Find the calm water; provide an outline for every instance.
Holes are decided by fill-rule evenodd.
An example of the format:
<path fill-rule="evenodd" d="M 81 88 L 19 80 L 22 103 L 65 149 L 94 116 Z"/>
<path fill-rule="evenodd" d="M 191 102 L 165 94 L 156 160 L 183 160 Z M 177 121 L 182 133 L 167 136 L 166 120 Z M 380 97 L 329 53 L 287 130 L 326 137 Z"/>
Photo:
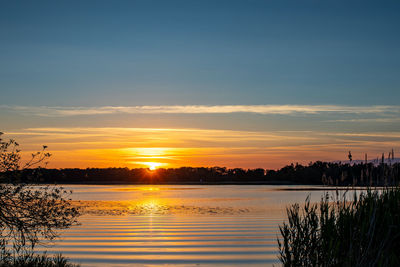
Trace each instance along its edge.
<path fill-rule="evenodd" d="M 86 212 L 80 219 L 81 224 L 63 232 L 61 239 L 52 246 L 47 248 L 48 253 L 61 253 L 82 266 L 180 266 L 235 266 L 254 266 L 279 265 L 277 243 L 278 227 L 286 218 L 285 207 L 294 202 L 302 203 L 310 192 L 312 200 L 318 201 L 324 191 L 295 191 L 281 190 L 295 187 L 281 186 L 245 186 L 241 185 L 215 186 L 169 185 L 160 186 L 65 186 L 73 191 L 73 198 Z"/>

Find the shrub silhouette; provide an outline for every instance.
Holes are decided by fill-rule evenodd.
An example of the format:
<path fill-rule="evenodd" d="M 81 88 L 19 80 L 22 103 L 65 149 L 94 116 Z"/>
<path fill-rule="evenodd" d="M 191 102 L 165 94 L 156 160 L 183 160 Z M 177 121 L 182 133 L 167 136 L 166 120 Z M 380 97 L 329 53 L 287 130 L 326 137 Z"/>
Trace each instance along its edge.
<path fill-rule="evenodd" d="M 39 177 L 40 169 L 40 164 L 44 163 L 51 156 L 46 151 L 47 146 L 43 146 L 42 151 L 32 154 L 32 159 L 22 166 L 20 151 L 18 148 L 19 144 L 13 140 L 4 141 L 1 137 L 2 133 L 0 133 L 0 227 L 1 234 L 0 245 L 0 263 L 3 264 L 14 262 L 20 265 L 24 262 L 38 262 L 48 258 L 50 263 L 54 260 L 46 256 L 34 256 L 34 250 L 36 245 L 50 241 L 58 237 L 58 230 L 67 228 L 77 223 L 77 219 L 79 212 L 71 203 L 68 197 L 73 192 L 68 192 L 61 187 L 57 186 L 35 186 L 35 180 Z M 21 178 L 21 170 L 36 167 L 29 177 Z"/>

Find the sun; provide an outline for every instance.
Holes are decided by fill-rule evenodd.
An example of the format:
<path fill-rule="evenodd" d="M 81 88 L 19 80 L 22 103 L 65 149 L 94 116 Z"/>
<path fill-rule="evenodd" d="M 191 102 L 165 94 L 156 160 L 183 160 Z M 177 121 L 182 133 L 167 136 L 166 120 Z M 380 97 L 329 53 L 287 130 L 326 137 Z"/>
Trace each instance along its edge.
<path fill-rule="evenodd" d="M 147 163 L 143 163 L 148 166 L 149 169 L 153 171 L 157 169 L 158 167 L 162 165 L 162 163 L 156 162 L 145 162 Z"/>

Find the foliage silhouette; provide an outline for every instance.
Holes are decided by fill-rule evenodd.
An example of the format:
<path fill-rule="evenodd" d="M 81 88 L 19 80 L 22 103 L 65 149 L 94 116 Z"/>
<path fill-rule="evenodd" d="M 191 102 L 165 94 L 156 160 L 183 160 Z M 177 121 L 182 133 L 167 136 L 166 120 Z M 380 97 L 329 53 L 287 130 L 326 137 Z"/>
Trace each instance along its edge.
<path fill-rule="evenodd" d="M 34 251 L 36 244 L 45 243 L 54 239 L 59 236 L 57 230 L 65 229 L 77 223 L 77 219 L 79 212 L 70 202 L 69 195 L 73 192 L 68 192 L 61 187 L 55 186 L 35 186 L 35 182 L 40 175 L 40 169 L 39 164 L 44 163 L 51 156 L 46 151 L 47 146 L 43 146 L 42 151 L 32 154 L 31 160 L 22 165 L 20 151 L 18 148 L 19 144 L 13 140 L 4 141 L 1 137 L 2 133 L 0 133 L 0 227 L 1 234 L 0 245 L 0 263 L 21 262 L 40 262 L 40 256 L 35 256 Z M 23 171 L 29 169 L 29 175 L 22 176 Z M 43 255 L 42 262 L 44 258 L 49 259 L 49 264 L 53 260 L 49 258 Z"/>
<path fill-rule="evenodd" d="M 339 192 L 331 203 L 329 199 L 329 194 L 325 195 L 319 204 L 311 204 L 308 198 L 302 209 L 297 203 L 287 209 L 288 221 L 279 227 L 282 239 L 278 241 L 280 252 L 280 260 L 284 266 L 396 266 L 400 265 L 399 247 L 400 241 L 400 187 L 394 187 L 376 191 L 368 190 L 358 196 L 355 193 L 352 201 L 347 201 L 345 195 L 339 196 Z"/>
<path fill-rule="evenodd" d="M 40 178 L 40 183 L 83 184 L 177 184 L 181 183 L 204 184 L 237 184 L 299 184 L 322 185 L 349 186 L 355 185 L 362 186 L 369 186 L 394 185 L 399 183 L 400 179 L 400 163 L 375 165 L 371 163 L 349 164 L 316 161 L 308 165 L 294 164 L 288 165 L 278 170 L 252 169 L 242 169 L 240 168 L 230 169 L 223 167 L 187 167 L 164 169 L 159 169 L 152 171 L 148 169 L 108 168 L 66 169 L 41 169 Z M 21 179 L 28 179 L 34 175 L 35 170 L 26 169 L 19 172 Z"/>

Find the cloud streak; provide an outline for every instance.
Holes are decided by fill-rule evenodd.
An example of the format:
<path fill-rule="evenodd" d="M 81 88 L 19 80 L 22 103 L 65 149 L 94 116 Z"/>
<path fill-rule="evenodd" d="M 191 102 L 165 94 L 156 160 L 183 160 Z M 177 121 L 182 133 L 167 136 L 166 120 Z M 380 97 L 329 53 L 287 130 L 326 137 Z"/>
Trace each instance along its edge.
<path fill-rule="evenodd" d="M 251 113 L 269 115 L 290 115 L 313 114 L 320 114 L 324 113 L 333 114 L 390 114 L 395 115 L 400 113 L 400 106 L 377 105 L 369 106 L 355 106 L 333 105 L 162 105 L 124 106 L 110 106 L 88 107 L 32 106 L 10 106 L 2 105 L 0 108 L 20 113 L 29 114 L 38 116 L 55 117 L 82 116 L 116 114 L 220 114 L 243 113 Z"/>

